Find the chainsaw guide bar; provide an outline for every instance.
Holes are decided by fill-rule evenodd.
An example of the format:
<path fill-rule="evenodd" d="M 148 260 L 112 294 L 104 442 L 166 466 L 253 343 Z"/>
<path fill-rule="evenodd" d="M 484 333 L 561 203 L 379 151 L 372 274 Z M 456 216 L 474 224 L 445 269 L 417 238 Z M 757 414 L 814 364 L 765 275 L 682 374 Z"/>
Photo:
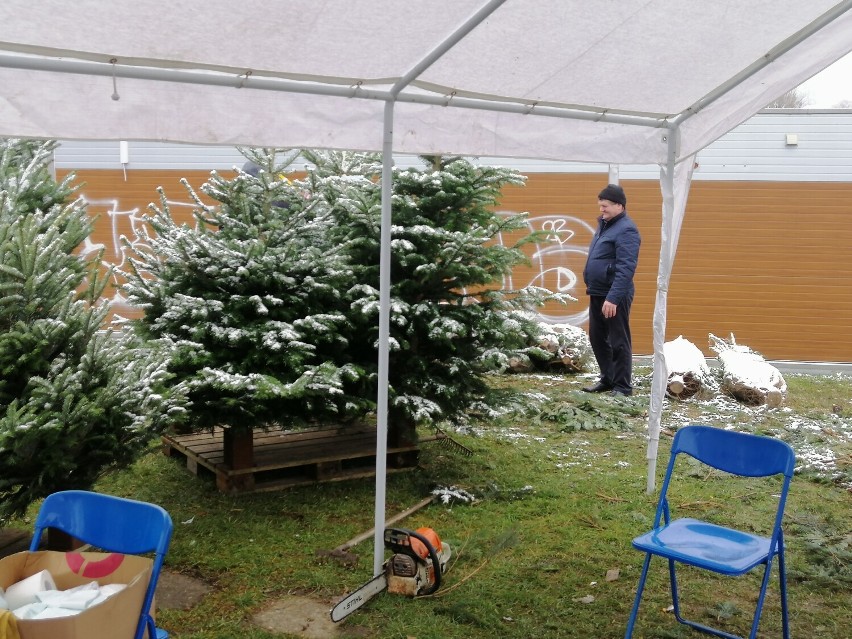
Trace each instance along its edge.
<path fill-rule="evenodd" d="M 331 620 L 336 623 L 340 621 L 363 605 L 377 594 L 387 589 L 387 578 L 384 572 L 379 574 L 337 603 L 331 611 Z"/>

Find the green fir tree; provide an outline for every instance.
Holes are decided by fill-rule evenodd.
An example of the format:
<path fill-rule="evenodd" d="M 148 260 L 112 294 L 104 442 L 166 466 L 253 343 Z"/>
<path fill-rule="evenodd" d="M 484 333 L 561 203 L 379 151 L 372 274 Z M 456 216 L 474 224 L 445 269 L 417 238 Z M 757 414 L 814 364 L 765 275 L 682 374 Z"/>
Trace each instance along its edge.
<path fill-rule="evenodd" d="M 344 395 L 344 380 L 360 376 L 351 367 L 336 365 L 334 354 L 348 348 L 340 326 L 346 323 L 341 294 L 351 278 L 345 248 L 329 245 L 327 212 L 305 197 L 283 174 L 296 152 L 277 160 L 274 154 L 246 152 L 258 163 L 256 174 L 242 173 L 232 181 L 214 173 L 202 190 L 218 204 L 209 206 L 184 182 L 196 204 L 194 224 L 176 222 L 162 192 L 160 206 L 153 206 L 146 219 L 152 232 L 144 228 L 133 243 L 125 243 L 131 254 L 127 291 L 129 301 L 145 311 L 137 326 L 146 338 L 164 338 L 174 345 L 170 368 L 176 384 L 192 403 L 182 427 L 189 429 L 202 429 L 222 425 L 244 430 L 277 425 L 295 426 L 346 418 L 360 398 Z"/>
<path fill-rule="evenodd" d="M 145 336 L 167 339 L 176 346 L 171 370 L 192 401 L 186 424 L 192 429 L 222 425 L 240 428 L 360 421 L 374 412 L 377 393 L 380 235 L 381 219 L 380 157 L 372 154 L 303 151 L 310 167 L 305 178 L 294 179 L 290 165 L 298 152 L 245 151 L 254 169 L 229 180 L 215 173 L 201 189 L 217 203 L 208 206 L 190 189 L 196 204 L 194 224 L 180 224 L 172 218 L 164 195 L 147 219 L 149 227 L 127 246 L 135 251 L 128 277 L 128 300 L 145 310 L 139 325 Z M 526 258 L 518 246 L 505 247 L 496 240 L 503 234 L 526 229 L 525 215 L 501 216 L 492 210 L 504 185 L 523 183 L 519 173 L 496 167 L 479 167 L 466 160 L 430 158 L 428 168 L 394 171 L 391 318 L 391 435 L 396 442 L 412 441 L 416 424 L 466 420 L 470 411 L 483 412 L 494 399 L 485 375 L 503 365 L 510 352 L 526 350 L 540 328 L 530 312 L 546 300 L 561 298 L 542 289 L 505 290 L 503 280 Z M 526 234 L 521 243 L 543 238 Z"/>
<path fill-rule="evenodd" d="M 166 374 L 165 357 L 154 344 L 144 347 L 130 336 L 102 331 L 108 308 L 94 302 L 100 298 L 107 277 L 101 273 L 99 252 L 77 253 L 90 233 L 92 225 L 82 201 L 74 197 L 73 176 L 57 184 L 49 169 L 55 143 L 0 140 L 0 469 L 0 516 L 23 512 L 31 502 L 60 489 L 88 489 L 105 470 L 132 463 L 179 404 L 159 392 Z"/>
<path fill-rule="evenodd" d="M 400 444 L 414 439 L 417 423 L 465 422 L 471 414 L 485 414 L 501 400 L 487 380 L 488 373 L 505 368 L 510 354 L 535 353 L 541 328 L 533 312 L 548 300 L 565 302 L 568 298 L 540 288 L 506 289 L 505 284 L 515 267 L 528 261 L 520 246 L 546 238 L 527 231 L 526 214 L 500 216 L 494 210 L 505 185 L 523 185 L 523 177 L 512 169 L 476 165 L 463 158 L 423 157 L 426 168 L 394 169 L 393 178 L 391 249 L 390 388 L 390 423 L 392 435 Z M 335 245 L 349 245 L 349 261 L 353 266 L 353 286 L 345 292 L 353 332 L 348 338 L 350 349 L 346 352 L 373 381 L 376 373 L 379 301 L 380 155 L 315 152 L 305 154 L 317 168 L 308 176 L 309 191 L 323 193 L 334 222 L 327 228 Z M 520 235 L 518 243 L 505 247 L 500 239 Z M 366 392 L 372 397 L 377 391 L 372 384 Z"/>

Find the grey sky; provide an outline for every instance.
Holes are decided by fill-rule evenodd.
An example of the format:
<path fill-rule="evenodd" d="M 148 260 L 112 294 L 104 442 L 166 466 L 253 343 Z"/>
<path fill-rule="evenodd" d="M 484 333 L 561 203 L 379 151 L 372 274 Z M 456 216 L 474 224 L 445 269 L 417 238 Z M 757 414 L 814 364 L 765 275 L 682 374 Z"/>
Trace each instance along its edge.
<path fill-rule="evenodd" d="M 840 102 L 846 100 L 852 103 L 852 52 L 801 85 L 799 89 L 807 95 L 805 106 L 809 108 L 832 108 Z"/>

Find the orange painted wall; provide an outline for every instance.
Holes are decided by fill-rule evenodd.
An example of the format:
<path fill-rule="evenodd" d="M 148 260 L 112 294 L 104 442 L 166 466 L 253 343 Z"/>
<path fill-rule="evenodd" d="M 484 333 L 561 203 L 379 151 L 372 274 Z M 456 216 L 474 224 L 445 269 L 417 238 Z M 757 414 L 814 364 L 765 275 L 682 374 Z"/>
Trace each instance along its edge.
<path fill-rule="evenodd" d="M 738 341 L 773 359 L 852 362 L 852 198 L 852 183 L 695 181 L 692 186 L 669 291 L 667 340 L 682 335 L 710 355 L 708 333 L 726 337 L 733 332 Z M 583 324 L 588 306 L 582 283 L 582 270 L 597 212 L 596 195 L 607 180 L 603 174 L 531 174 L 525 187 L 507 187 L 498 210 L 531 213 L 531 228 L 546 230 L 559 240 L 530 249 L 533 266 L 516 270 L 511 283 L 517 287 L 533 282 L 572 293 L 579 300 L 566 307 L 543 309 L 552 320 Z M 156 186 L 163 186 L 174 213 L 191 211 L 191 200 L 178 180 L 183 176 L 197 188 L 209 177 L 208 171 L 128 171 L 126 180 L 121 170 L 76 171 L 91 213 L 99 216 L 94 241 L 105 244 L 106 259 L 119 264 L 118 236 L 129 236 L 148 203 L 157 199 Z M 652 321 L 660 243 L 661 197 L 658 182 L 622 180 L 628 199 L 628 210 L 639 226 L 643 241 L 636 281 L 636 296 L 631 317 L 636 354 L 652 353 Z"/>
<path fill-rule="evenodd" d="M 683 335 L 710 356 L 708 333 L 727 338 L 732 332 L 738 341 L 771 359 L 852 362 L 852 183 L 828 182 L 734 182 L 694 181 L 691 188 L 669 289 L 666 339 Z M 628 196 L 628 210 L 641 229 L 642 247 L 636 278 L 637 292 L 631 316 L 635 353 L 652 353 L 652 319 L 660 245 L 661 197 L 658 182 L 621 180 Z M 501 208 L 578 217 L 591 221 L 596 216 L 596 195 L 602 185 L 602 175 L 533 174 L 523 188 L 506 189 Z M 577 238 L 580 246 L 588 239 Z"/>

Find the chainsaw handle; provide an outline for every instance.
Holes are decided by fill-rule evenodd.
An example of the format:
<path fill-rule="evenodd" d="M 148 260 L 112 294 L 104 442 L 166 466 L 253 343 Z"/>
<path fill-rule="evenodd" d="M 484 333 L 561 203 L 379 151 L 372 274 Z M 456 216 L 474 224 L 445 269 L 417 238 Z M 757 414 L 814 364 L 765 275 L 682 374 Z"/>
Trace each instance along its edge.
<path fill-rule="evenodd" d="M 433 571 L 435 579 L 434 585 L 429 589 L 419 594 L 418 596 L 424 596 L 434 593 L 441 586 L 442 571 L 440 562 L 437 551 L 428 539 L 416 531 L 398 528 L 389 528 L 385 530 L 385 541 L 387 545 L 392 545 L 394 550 L 403 552 L 411 555 L 417 558 L 417 553 L 411 548 L 410 543 L 404 547 L 389 541 L 395 533 L 401 533 L 409 537 L 413 537 L 423 543 L 429 553 L 433 566 Z"/>

